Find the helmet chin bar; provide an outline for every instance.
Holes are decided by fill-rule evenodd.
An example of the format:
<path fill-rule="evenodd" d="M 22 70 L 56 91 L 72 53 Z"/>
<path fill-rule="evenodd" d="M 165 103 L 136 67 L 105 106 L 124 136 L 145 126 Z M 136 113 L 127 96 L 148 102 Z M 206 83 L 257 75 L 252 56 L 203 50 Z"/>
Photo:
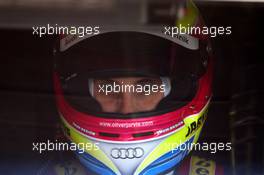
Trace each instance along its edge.
<path fill-rule="evenodd" d="M 100 174 L 120 174 L 124 175 L 137 174 L 148 174 L 150 175 L 164 172 L 176 166 L 191 150 L 187 146 L 193 143 L 196 143 L 203 125 L 206 115 L 209 103 L 207 103 L 205 107 L 197 114 L 191 115 L 184 119 L 184 125 L 172 133 L 153 139 L 148 139 L 137 141 L 112 141 L 99 139 L 82 134 L 77 129 L 72 126 L 61 115 L 67 137 L 74 143 L 88 143 L 89 145 L 96 144 L 99 149 L 86 149 L 84 153 L 77 153 L 80 160 L 84 166 Z M 181 146 L 185 144 L 185 148 Z M 129 164 L 129 168 L 125 165 Z"/>

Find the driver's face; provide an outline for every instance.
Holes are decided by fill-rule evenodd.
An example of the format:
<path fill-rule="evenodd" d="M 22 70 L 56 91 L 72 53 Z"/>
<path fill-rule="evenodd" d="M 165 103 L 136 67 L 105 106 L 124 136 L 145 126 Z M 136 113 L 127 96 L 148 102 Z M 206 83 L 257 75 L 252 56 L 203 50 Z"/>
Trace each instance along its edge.
<path fill-rule="evenodd" d="M 164 96 L 163 92 L 158 91 L 153 92 L 148 87 L 154 86 L 161 86 L 162 82 L 160 78 L 138 77 L 126 77 L 122 78 L 98 79 L 94 79 L 94 87 L 93 89 L 94 97 L 100 104 L 104 112 L 112 112 L 125 114 L 139 112 L 143 112 L 153 110 Z M 118 92 L 108 92 L 107 94 L 100 89 L 100 87 L 105 87 L 110 85 L 114 86 L 114 84 L 119 86 L 123 85 L 123 88 L 126 84 L 127 87 L 132 85 L 135 87 L 149 85 L 144 89 L 148 91 L 147 96 L 145 91 L 143 92 L 136 92 L 128 91 L 128 89 Z"/>

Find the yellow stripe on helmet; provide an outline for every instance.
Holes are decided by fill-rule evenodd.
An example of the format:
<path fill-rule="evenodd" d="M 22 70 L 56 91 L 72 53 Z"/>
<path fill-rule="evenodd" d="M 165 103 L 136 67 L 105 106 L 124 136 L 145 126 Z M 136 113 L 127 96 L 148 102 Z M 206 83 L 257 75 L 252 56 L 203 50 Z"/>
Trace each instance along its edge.
<path fill-rule="evenodd" d="M 146 167 L 159 158 L 165 154 L 169 152 L 174 150 L 179 146 L 187 141 L 194 136 L 194 140 L 193 143 L 196 143 L 199 137 L 204 121 L 204 119 L 201 122 L 201 118 L 206 118 L 205 117 L 207 112 L 209 101 L 205 107 L 204 107 L 200 113 L 192 115 L 184 119 L 184 123 L 185 125 L 178 131 L 167 138 L 156 147 L 143 161 L 140 165 L 135 172 L 135 175 L 137 175 L 141 173 Z M 199 121 L 200 119 L 200 124 L 197 128 L 193 128 L 193 132 L 190 133 L 190 128 L 193 122 L 194 123 L 198 123 Z M 192 151 L 190 149 L 188 152 Z"/>
<path fill-rule="evenodd" d="M 183 27 L 194 26 L 197 20 L 199 15 L 199 11 L 195 4 L 194 4 L 192 0 L 187 0 L 186 4 L 187 6 L 186 11 L 184 15 L 180 16 L 181 17 L 177 20 L 176 25 L 178 27 L 182 26 Z"/>

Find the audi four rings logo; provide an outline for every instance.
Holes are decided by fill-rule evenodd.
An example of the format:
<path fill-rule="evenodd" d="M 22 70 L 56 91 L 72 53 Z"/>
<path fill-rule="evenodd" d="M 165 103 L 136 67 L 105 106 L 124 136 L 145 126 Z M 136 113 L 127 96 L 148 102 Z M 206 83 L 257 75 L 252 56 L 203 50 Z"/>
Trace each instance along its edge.
<path fill-rule="evenodd" d="M 137 148 L 113 148 L 111 151 L 111 157 L 115 159 L 129 159 L 140 158 L 144 155 L 144 151 L 143 148 L 139 147 L 135 147 Z"/>

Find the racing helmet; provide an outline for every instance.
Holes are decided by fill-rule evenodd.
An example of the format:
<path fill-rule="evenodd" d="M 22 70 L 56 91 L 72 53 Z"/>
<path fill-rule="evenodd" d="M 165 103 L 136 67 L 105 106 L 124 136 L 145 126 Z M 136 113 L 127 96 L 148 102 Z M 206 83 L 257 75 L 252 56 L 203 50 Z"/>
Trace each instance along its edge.
<path fill-rule="evenodd" d="M 57 106 L 65 134 L 72 143 L 85 143 L 91 145 L 82 153 L 77 151 L 76 154 L 82 164 L 89 170 L 97 174 L 124 175 L 132 174 L 136 175 L 163 174 L 170 173 L 191 151 L 189 145 L 197 141 L 205 120 L 211 96 L 212 66 L 213 62 L 210 43 L 208 37 L 201 35 L 178 34 L 174 36 L 168 35 L 159 30 L 125 27 L 102 29 L 99 34 L 80 37 L 76 35 L 61 35 L 54 50 L 55 63 L 53 78 Z M 132 78 L 142 80 L 153 80 L 160 86 L 154 90 L 161 90 L 163 86 L 162 97 L 153 108 L 127 112 L 113 111 L 105 111 L 101 103 L 96 96 L 100 91 L 107 100 L 109 105 L 114 104 L 120 94 L 124 93 L 122 88 L 124 84 L 119 84 L 117 93 L 117 87 L 113 80 Z M 146 83 L 134 89 L 135 93 L 144 93 L 142 98 L 152 98 L 149 91 L 156 83 L 146 81 L 151 85 L 146 87 Z M 192 25 L 201 25 L 201 18 L 197 15 L 192 22 Z M 190 16 L 176 20 L 182 24 L 189 20 Z M 186 11 L 194 8 L 192 3 L 188 0 Z M 98 84 L 94 82 L 104 82 Z"/>

